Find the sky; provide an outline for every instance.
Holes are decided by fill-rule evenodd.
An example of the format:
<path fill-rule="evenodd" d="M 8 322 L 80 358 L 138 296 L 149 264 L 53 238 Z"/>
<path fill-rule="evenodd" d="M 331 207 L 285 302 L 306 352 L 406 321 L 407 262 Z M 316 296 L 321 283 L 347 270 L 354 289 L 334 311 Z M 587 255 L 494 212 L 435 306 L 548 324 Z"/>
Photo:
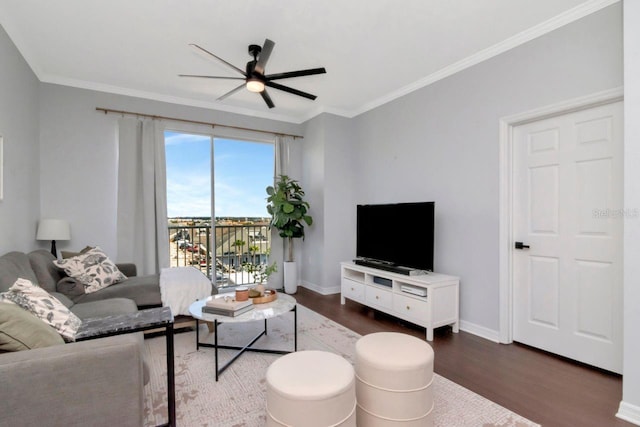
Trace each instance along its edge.
<path fill-rule="evenodd" d="M 266 187 L 273 184 L 274 152 L 273 144 L 215 138 L 214 143 L 215 217 L 269 217 L 266 208 Z M 169 217 L 206 217 L 211 215 L 211 138 L 207 135 L 199 135 L 165 131 L 167 182 L 167 208 Z"/>

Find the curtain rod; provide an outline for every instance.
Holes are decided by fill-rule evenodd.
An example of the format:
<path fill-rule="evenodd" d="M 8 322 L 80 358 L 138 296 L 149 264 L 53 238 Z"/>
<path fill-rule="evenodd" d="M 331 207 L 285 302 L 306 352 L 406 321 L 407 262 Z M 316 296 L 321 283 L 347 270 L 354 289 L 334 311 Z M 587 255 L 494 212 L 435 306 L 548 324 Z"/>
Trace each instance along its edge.
<path fill-rule="evenodd" d="M 161 119 L 186 123 L 206 125 L 213 127 L 220 127 L 264 133 L 272 134 L 278 136 L 286 136 L 303 139 L 303 136 L 278 132 L 262 130 L 236 126 L 226 125 L 210 122 L 192 120 L 163 116 L 119 110 L 107 109 L 109 108 L 96 107 L 96 111 L 102 111 L 106 114 L 110 113 L 126 115 L 134 115 L 139 117 L 143 117 L 155 119 Z"/>

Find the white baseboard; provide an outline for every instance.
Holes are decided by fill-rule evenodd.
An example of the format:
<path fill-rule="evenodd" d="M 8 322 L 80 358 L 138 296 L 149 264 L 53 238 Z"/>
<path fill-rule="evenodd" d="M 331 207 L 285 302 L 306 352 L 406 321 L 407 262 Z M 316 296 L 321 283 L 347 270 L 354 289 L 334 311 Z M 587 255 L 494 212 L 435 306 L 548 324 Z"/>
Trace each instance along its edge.
<path fill-rule="evenodd" d="M 322 295 L 329 295 L 339 293 L 341 292 L 341 287 L 337 286 L 329 288 L 323 287 L 317 285 L 306 281 L 301 281 L 303 282 L 299 285 L 301 286 L 316 292 Z"/>
<path fill-rule="evenodd" d="M 640 425 L 640 406 L 635 405 L 622 401 L 619 406 L 618 412 L 616 413 L 616 417 L 637 425 Z"/>
<path fill-rule="evenodd" d="M 500 336 L 499 331 L 493 330 L 473 323 L 468 321 L 460 320 L 459 329 L 464 331 L 494 342 L 500 343 Z"/>

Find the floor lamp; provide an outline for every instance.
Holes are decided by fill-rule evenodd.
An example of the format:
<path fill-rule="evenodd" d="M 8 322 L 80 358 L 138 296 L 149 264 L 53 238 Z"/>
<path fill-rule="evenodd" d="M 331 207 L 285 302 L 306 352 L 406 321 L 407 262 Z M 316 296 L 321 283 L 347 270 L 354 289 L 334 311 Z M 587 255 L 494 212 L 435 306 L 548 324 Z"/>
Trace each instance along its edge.
<path fill-rule="evenodd" d="M 57 258 L 56 240 L 70 240 L 70 226 L 68 222 L 64 220 L 52 219 L 41 219 L 38 225 L 36 239 L 39 240 L 51 240 L 51 253 Z"/>

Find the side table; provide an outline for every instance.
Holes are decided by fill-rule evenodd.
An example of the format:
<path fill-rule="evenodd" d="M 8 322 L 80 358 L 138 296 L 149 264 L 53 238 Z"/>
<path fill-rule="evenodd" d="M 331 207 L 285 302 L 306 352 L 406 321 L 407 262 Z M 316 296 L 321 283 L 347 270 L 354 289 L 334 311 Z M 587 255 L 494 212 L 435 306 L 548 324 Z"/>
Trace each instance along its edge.
<path fill-rule="evenodd" d="M 173 333 L 174 319 L 170 307 L 160 307 L 141 310 L 136 313 L 117 315 L 95 318 L 84 319 L 76 335 L 76 341 L 80 341 L 143 331 L 152 329 L 163 328 L 166 339 L 167 367 L 168 423 L 161 426 L 175 427 L 176 423 L 175 410 L 175 388 L 174 365 L 174 344 Z"/>

